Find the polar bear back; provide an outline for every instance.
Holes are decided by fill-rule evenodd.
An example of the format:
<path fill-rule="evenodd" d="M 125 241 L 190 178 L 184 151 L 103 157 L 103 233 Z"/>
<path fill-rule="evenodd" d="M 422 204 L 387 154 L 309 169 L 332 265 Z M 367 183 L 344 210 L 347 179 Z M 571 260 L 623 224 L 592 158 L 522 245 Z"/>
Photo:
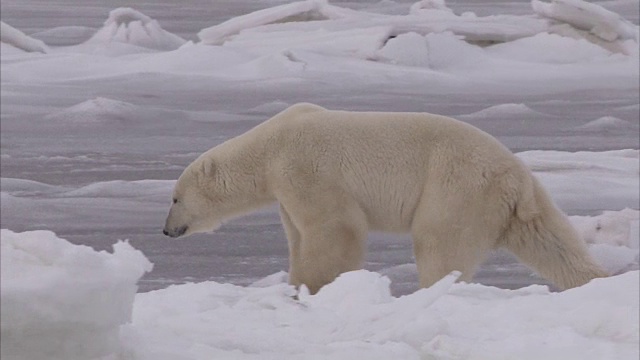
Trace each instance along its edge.
<path fill-rule="evenodd" d="M 269 153 L 271 182 L 275 192 L 290 193 L 292 184 L 314 191 L 314 184 L 318 185 L 318 191 L 332 191 L 330 187 L 338 188 L 358 202 L 367 215 L 371 230 L 402 232 L 409 230 L 415 209 L 427 184 L 440 187 L 450 182 L 461 189 L 478 189 L 489 184 L 492 179 L 508 171 L 526 172 L 521 163 L 501 144 L 491 136 L 467 124 L 447 117 L 425 113 L 397 113 L 330 111 L 314 105 L 297 105 L 286 110 L 262 124 L 271 131 L 259 130 L 260 134 L 270 133 L 268 145 L 263 146 Z"/>

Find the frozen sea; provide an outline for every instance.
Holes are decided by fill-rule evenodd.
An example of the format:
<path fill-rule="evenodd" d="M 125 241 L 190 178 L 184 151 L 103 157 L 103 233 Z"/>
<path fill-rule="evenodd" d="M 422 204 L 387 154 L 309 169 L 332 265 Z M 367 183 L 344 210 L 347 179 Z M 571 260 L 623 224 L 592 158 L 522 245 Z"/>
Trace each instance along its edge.
<path fill-rule="evenodd" d="M 380 359 L 491 359 L 636 360 L 640 355 L 639 295 L 640 187 L 640 68 L 638 0 L 468 1 L 365 1 L 185 0 L 179 1 L 3 0 L 1 4 L 0 85 L 1 356 L 3 360 L 41 360 Z M 345 110 L 421 111 L 454 116 L 496 136 L 530 167 L 585 240 L 594 259 L 612 275 L 560 293 L 506 252 L 494 252 L 478 271 L 473 284 L 458 283 L 455 271 L 427 289 L 419 289 L 408 236 L 370 234 L 366 270 L 345 273 L 314 295 L 287 285 L 287 243 L 274 205 L 228 222 L 215 232 L 173 240 L 161 235 L 174 184 L 184 167 L 204 151 L 255 126 L 290 105 L 302 101 Z"/>
<path fill-rule="evenodd" d="M 198 31 L 237 16 L 285 3 L 281 1 L 209 1 L 197 0 L 140 2 L 114 1 L 2 1 L 2 21 L 49 45 L 50 56 L 23 54 L 2 48 L 1 128 L 2 227 L 17 231 L 47 229 L 76 244 L 87 244 L 98 250 L 109 249 L 117 239 L 127 239 L 154 263 L 154 269 L 139 282 L 143 292 L 175 284 L 208 280 L 243 285 L 288 268 L 286 241 L 274 206 L 229 222 L 216 232 L 175 240 L 161 235 L 173 183 L 184 167 L 201 152 L 245 131 L 293 103 L 303 101 L 346 110 L 424 111 L 457 117 L 489 132 L 514 151 L 551 150 L 567 152 L 639 149 L 639 95 L 637 61 L 603 59 L 600 53 L 582 43 L 551 60 L 502 62 L 488 56 L 463 62 L 459 59 L 473 58 L 476 50 L 442 45 L 446 52 L 436 70 L 401 65 L 403 56 L 386 61 L 334 56 L 307 49 L 253 54 L 248 40 L 227 51 L 214 51 L 198 45 L 168 52 L 118 46 L 108 40 L 91 48 L 77 46 L 101 29 L 111 10 L 121 6 L 130 6 L 159 22 L 163 29 L 190 41 L 198 41 Z M 371 234 L 366 268 L 391 276 L 394 295 L 415 292 L 417 285 L 409 237 L 386 234 Z M 508 254 L 497 252 L 482 266 L 475 280 L 480 283 L 512 289 L 543 281 Z M 479 16 L 532 14 L 529 1 L 455 1 L 447 4 L 458 14 L 469 11 Z M 620 201 L 604 201 L 596 196 L 602 189 L 587 186 L 583 197 L 594 201 L 560 204 L 569 215 L 597 215 L 606 210 L 638 209 L 636 194 Z M 380 14 L 406 14 L 413 2 L 335 1 L 333 5 Z M 638 1 L 597 2 L 638 24 Z M 601 118 L 605 126 L 584 126 Z M 550 52 L 560 51 L 563 45 L 551 44 Z"/>

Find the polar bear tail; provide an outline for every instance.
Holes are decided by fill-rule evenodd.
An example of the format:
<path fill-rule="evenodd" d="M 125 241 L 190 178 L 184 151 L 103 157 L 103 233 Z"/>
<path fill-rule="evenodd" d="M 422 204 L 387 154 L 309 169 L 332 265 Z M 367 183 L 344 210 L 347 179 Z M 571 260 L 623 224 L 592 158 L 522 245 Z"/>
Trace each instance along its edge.
<path fill-rule="evenodd" d="M 520 191 L 511 224 L 504 234 L 502 245 L 515 254 L 521 261 L 535 269 L 540 275 L 549 280 L 562 289 L 578 287 L 596 278 L 609 276 L 594 261 L 589 254 L 585 244 L 564 214 L 557 208 L 539 182 L 531 174 Z"/>

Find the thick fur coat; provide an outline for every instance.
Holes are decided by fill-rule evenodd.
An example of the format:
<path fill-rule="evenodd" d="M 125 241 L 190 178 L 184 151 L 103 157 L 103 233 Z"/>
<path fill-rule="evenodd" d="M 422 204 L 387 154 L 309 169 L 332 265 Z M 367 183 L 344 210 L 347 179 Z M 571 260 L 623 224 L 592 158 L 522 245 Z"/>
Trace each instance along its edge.
<path fill-rule="evenodd" d="M 462 272 L 461 280 L 469 281 L 489 251 L 499 247 L 506 248 L 560 288 L 576 287 L 605 274 L 593 261 L 572 226 L 524 164 L 492 136 L 463 122 L 434 114 L 332 111 L 312 104 L 296 104 L 243 134 L 207 151 L 186 168 L 176 184 L 164 234 L 174 237 L 213 230 L 224 220 L 278 201 L 290 251 L 290 283 L 298 286 L 304 283 L 313 294 L 341 273 L 362 268 L 367 231 L 411 232 L 421 286 L 427 287 L 455 269 Z"/>

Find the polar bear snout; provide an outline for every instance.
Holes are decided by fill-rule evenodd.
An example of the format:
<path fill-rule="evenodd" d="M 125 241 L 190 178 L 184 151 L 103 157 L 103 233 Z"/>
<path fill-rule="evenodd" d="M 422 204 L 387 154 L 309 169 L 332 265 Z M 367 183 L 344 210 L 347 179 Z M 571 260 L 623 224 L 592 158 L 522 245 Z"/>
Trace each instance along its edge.
<path fill-rule="evenodd" d="M 180 237 L 186 233 L 188 229 L 188 228 L 187 224 L 183 226 L 170 229 L 166 227 L 164 228 L 163 233 L 165 235 L 174 238 Z"/>

